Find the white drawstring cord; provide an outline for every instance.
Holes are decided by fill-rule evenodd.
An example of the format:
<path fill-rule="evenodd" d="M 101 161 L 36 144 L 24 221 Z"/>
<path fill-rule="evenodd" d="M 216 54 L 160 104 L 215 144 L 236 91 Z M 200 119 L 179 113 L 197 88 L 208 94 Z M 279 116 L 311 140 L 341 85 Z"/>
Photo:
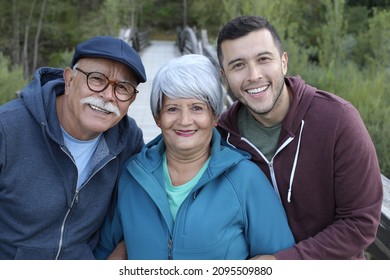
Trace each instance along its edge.
<path fill-rule="evenodd" d="M 288 193 L 287 200 L 289 204 L 291 201 L 292 186 L 295 173 L 297 163 L 298 159 L 298 155 L 300 150 L 301 141 L 301 137 L 303 130 L 304 124 L 304 120 L 302 120 L 301 123 L 301 127 L 298 140 L 298 144 L 297 149 L 295 155 L 293 166 L 290 178 Z"/>

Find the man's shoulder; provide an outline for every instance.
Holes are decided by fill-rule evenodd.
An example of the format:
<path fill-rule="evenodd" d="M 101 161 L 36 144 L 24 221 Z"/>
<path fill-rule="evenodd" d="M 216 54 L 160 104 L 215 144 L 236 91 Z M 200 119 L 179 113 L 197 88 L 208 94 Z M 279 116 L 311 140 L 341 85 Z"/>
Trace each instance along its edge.
<path fill-rule="evenodd" d="M 26 108 L 23 102 L 20 98 L 16 98 L 16 99 L 10 101 L 0 106 L 0 118 L 4 123 L 7 119 L 7 121 L 21 118 L 24 113 L 27 112 Z"/>

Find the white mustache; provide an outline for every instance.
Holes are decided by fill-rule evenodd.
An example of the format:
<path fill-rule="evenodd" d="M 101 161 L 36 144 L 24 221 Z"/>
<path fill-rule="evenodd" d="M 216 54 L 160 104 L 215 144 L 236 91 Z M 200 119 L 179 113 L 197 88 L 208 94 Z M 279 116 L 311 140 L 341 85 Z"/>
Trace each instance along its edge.
<path fill-rule="evenodd" d="M 101 108 L 101 109 L 115 114 L 118 116 L 120 116 L 120 112 L 118 107 L 108 102 L 106 102 L 100 98 L 94 97 L 95 96 L 92 96 L 81 99 L 80 102 L 82 104 L 87 104 Z"/>

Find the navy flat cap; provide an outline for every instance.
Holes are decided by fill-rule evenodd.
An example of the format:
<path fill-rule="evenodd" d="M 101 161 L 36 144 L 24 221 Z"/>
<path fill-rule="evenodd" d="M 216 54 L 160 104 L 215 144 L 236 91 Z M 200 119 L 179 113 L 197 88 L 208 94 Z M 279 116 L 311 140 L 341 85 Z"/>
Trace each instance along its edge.
<path fill-rule="evenodd" d="M 131 71 L 135 73 L 138 78 L 140 84 L 146 82 L 146 76 L 144 67 L 142 62 L 138 54 L 129 44 L 124 41 L 120 39 L 109 36 L 97 36 L 81 43 L 76 46 L 75 52 L 73 58 L 71 62 L 71 68 L 75 65 L 80 58 L 105 58 L 117 61 L 124 64 L 129 67 Z"/>

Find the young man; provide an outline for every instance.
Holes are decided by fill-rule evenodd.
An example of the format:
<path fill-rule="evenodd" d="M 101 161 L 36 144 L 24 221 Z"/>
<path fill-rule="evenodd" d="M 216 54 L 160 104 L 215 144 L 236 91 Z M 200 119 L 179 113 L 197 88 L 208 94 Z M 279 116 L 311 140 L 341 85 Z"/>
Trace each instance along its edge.
<path fill-rule="evenodd" d="M 45 67 L 37 70 L 34 80 L 22 90 L 21 97 L 0 107 L 0 259 L 94 259 L 92 252 L 96 246 L 99 230 L 110 206 L 112 195 L 119 171 L 127 157 L 140 151 L 144 144 L 142 132 L 133 119 L 127 116 L 128 107 L 136 98 L 138 84 L 146 81 L 145 69 L 138 55 L 126 42 L 116 38 L 105 36 L 99 36 L 86 41 L 77 46 L 70 67 L 64 70 Z"/>
<path fill-rule="evenodd" d="M 268 21 L 261 17 L 242 16 L 230 21 L 220 32 L 217 44 L 217 51 L 222 74 L 232 92 L 238 101 L 222 115 L 218 127 L 224 139 L 233 146 L 250 152 L 253 160 L 267 175 L 285 208 L 290 226 L 295 237 L 296 245 L 288 249 L 280 251 L 272 256 L 261 256 L 266 259 L 364 259 L 364 249 L 374 241 L 381 213 L 382 187 L 379 166 L 374 146 L 358 112 L 350 103 L 330 93 L 319 90 L 307 84 L 299 77 L 287 77 L 288 57 L 274 28 Z"/>

